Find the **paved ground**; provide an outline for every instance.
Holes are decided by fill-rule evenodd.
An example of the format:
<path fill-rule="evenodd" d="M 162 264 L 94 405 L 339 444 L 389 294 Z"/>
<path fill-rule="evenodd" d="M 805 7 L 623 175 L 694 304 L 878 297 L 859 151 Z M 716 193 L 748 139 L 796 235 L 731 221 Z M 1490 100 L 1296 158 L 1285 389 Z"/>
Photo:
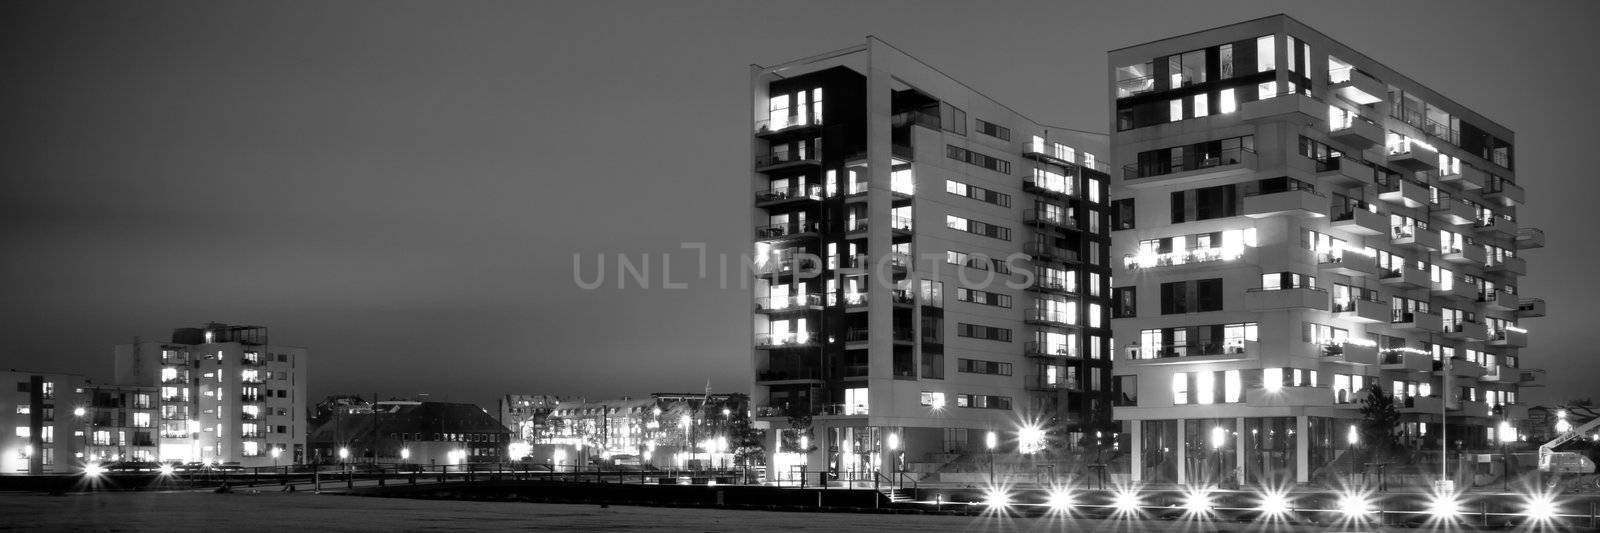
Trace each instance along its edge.
<path fill-rule="evenodd" d="M 104 492 L 51 496 L 33 493 L 0 493 L 0 530 L 17 529 L 60 531 L 162 531 L 207 529 L 221 531 L 382 531 L 433 530 L 481 531 L 502 530 L 601 531 L 899 531 L 923 533 L 950 530 L 1009 531 L 1047 530 L 1135 532 L 1204 533 L 1223 531 L 1329 531 L 1322 527 L 1269 527 L 1250 524 L 1076 520 L 1026 518 L 781 512 L 644 507 L 416 500 L 275 492 L 219 494 L 207 492 Z M 1344 528 L 1331 531 L 1356 531 L 1362 529 Z"/>

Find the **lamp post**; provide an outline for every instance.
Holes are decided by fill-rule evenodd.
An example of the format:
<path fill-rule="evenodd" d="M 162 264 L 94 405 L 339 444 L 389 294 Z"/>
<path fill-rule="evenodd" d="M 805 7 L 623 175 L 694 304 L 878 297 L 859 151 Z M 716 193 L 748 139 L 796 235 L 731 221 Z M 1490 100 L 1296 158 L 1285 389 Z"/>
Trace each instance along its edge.
<path fill-rule="evenodd" d="M 891 462 L 890 467 L 891 475 L 898 472 L 899 465 L 896 454 L 899 447 L 899 437 L 897 433 L 891 432 L 887 434 L 885 446 L 889 454 L 889 458 Z"/>
<path fill-rule="evenodd" d="M 274 468 L 275 472 L 278 469 L 279 465 L 278 461 L 281 454 L 282 448 L 274 446 L 270 450 L 270 454 L 273 459 L 274 463 Z"/>
<path fill-rule="evenodd" d="M 1354 456 L 1354 447 L 1359 443 L 1359 435 L 1355 424 L 1351 424 L 1348 429 L 1347 434 L 1347 444 L 1348 442 L 1347 454 L 1350 455 L 1350 477 L 1354 479 L 1354 470 L 1356 458 Z"/>
<path fill-rule="evenodd" d="M 988 431 L 985 437 L 985 441 L 989 456 L 990 476 L 990 486 L 994 485 L 995 481 L 995 463 L 994 452 L 998 442 L 998 437 L 995 431 Z"/>
<path fill-rule="evenodd" d="M 1509 491 L 1509 478 L 1511 474 L 1509 462 L 1509 455 L 1508 446 L 1515 438 L 1515 431 L 1508 419 L 1503 419 L 1500 424 L 1497 432 L 1502 445 L 1503 467 L 1503 491 Z"/>

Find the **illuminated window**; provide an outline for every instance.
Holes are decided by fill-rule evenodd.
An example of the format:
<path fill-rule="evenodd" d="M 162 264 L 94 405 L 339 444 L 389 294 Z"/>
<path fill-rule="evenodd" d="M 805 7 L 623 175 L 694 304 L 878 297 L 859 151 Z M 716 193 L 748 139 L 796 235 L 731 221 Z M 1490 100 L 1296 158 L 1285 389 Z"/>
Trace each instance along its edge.
<path fill-rule="evenodd" d="M 1195 94 L 1193 99 L 1194 103 L 1194 107 L 1193 116 L 1197 118 L 1207 116 L 1210 114 L 1209 107 L 1209 95 L 1206 93 Z"/>
<path fill-rule="evenodd" d="M 1237 99 L 1235 89 L 1231 88 L 1227 88 L 1222 90 L 1219 95 L 1218 108 L 1218 112 L 1225 114 L 1234 112 L 1237 108 Z"/>
<path fill-rule="evenodd" d="M 1239 370 L 1228 370 L 1224 372 L 1224 389 L 1225 397 L 1224 401 L 1230 403 L 1236 403 L 1241 401 L 1242 387 L 1240 372 Z"/>
<path fill-rule="evenodd" d="M 1214 372 L 1195 372 L 1196 382 L 1196 386 L 1195 390 L 1197 398 L 1199 404 L 1204 405 L 1214 404 L 1215 394 Z"/>
<path fill-rule="evenodd" d="M 1172 383 L 1173 401 L 1174 404 L 1189 404 L 1188 377 L 1186 373 L 1174 373 Z"/>
<path fill-rule="evenodd" d="M 1256 40 L 1257 54 L 1257 72 L 1263 72 L 1275 69 L 1275 45 L 1276 39 L 1274 35 L 1260 37 Z"/>
<path fill-rule="evenodd" d="M 1263 369 L 1263 382 L 1264 388 L 1268 391 L 1275 391 L 1280 390 L 1284 382 L 1284 377 L 1283 368 L 1267 368 Z"/>
<path fill-rule="evenodd" d="M 1169 122 L 1175 122 L 1183 119 L 1183 101 L 1180 99 L 1174 99 L 1169 102 Z"/>

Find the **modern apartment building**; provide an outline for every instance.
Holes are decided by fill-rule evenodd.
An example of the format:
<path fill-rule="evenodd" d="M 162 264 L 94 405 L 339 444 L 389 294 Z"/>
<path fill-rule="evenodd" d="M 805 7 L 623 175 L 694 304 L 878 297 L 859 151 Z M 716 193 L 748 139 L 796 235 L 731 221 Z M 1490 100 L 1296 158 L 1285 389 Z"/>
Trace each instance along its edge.
<path fill-rule="evenodd" d="M 0 431 L 0 474 L 26 474 L 71 473 L 81 471 L 82 424 L 87 411 L 76 411 L 85 406 L 85 377 L 77 375 L 10 370 L 0 372 L 0 416 L 4 424 Z"/>
<path fill-rule="evenodd" d="M 757 378 L 751 401 L 757 426 L 777 429 L 769 432 L 768 480 L 787 479 L 803 465 L 810 472 L 829 471 L 844 479 L 859 479 L 937 454 L 997 448 L 1030 452 L 1045 446 L 1045 435 L 1073 445 L 1074 434 L 1109 424 L 1110 343 L 1107 175 L 1095 156 L 1105 137 L 1037 123 L 880 40 L 869 37 L 863 44 L 777 65 L 753 67 L 752 187 L 754 231 L 753 360 Z"/>
<path fill-rule="evenodd" d="M 1518 387 L 1532 378 L 1517 351 L 1529 342 L 1523 319 L 1544 315 L 1544 301 L 1519 295 L 1519 280 L 1527 271 L 1522 251 L 1543 246 L 1543 233 L 1516 225 L 1524 194 L 1517 176 L 1512 131 L 1342 43 L 1287 16 L 1278 15 L 1110 51 L 1115 165 L 1111 186 L 1115 313 L 1117 417 L 1130 437 L 1132 477 L 1144 482 L 1303 482 L 1320 477 L 1352 447 L 1352 428 L 1371 385 L 1394 398 L 1403 416 L 1404 441 L 1437 450 L 1440 440 L 1470 450 L 1493 442 L 1500 421 L 1527 416 Z"/>
<path fill-rule="evenodd" d="M 159 416 L 157 398 L 160 390 L 153 386 L 86 385 L 82 397 L 87 402 L 83 415 L 74 417 L 78 425 L 72 433 L 82 440 L 84 462 L 138 461 L 145 462 L 159 460 L 157 433 Z"/>
<path fill-rule="evenodd" d="M 176 328 L 170 342 L 137 342 L 115 347 L 115 380 L 117 384 L 158 388 L 157 455 L 161 461 L 214 461 L 252 467 L 299 463 L 305 461 L 307 425 L 306 400 L 307 364 L 305 348 L 268 344 L 268 328 L 210 323 L 200 328 Z"/>

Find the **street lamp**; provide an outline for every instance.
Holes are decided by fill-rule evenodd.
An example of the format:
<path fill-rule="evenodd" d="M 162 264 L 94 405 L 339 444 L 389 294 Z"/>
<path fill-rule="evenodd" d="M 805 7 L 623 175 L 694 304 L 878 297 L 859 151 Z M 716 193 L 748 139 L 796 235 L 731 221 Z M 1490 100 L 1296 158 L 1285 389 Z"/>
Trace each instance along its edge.
<path fill-rule="evenodd" d="M 1571 430 L 1571 425 L 1567 418 L 1567 412 L 1564 410 L 1558 410 L 1557 413 L 1558 420 L 1555 426 L 1558 435 L 1562 435 Z"/>
<path fill-rule="evenodd" d="M 990 461 L 990 485 L 993 486 L 995 481 L 995 466 L 994 451 L 998 443 L 998 437 L 995 431 L 988 431 L 985 437 L 985 442 L 988 452 Z"/>
<path fill-rule="evenodd" d="M 1509 458 L 1508 443 L 1515 441 L 1515 431 L 1509 420 L 1502 420 L 1498 428 L 1499 438 L 1502 445 L 1503 465 L 1504 470 L 1503 475 L 1503 491 L 1508 491 L 1509 479 L 1511 473 L 1509 463 Z"/>
<path fill-rule="evenodd" d="M 896 452 L 899 447 L 899 438 L 897 433 L 889 432 L 886 437 L 885 446 L 889 452 L 891 461 L 891 466 L 890 470 L 893 474 L 898 471 L 898 464 Z"/>
<path fill-rule="evenodd" d="M 274 468 L 275 470 L 279 467 L 278 462 L 282 449 L 279 447 L 272 447 L 270 450 L 270 454 L 274 461 Z"/>
<path fill-rule="evenodd" d="M 1359 441 L 1359 435 L 1355 424 L 1351 424 L 1348 429 L 1347 434 L 1347 442 L 1349 446 L 1346 454 L 1351 455 L 1350 460 L 1350 477 L 1354 478 L 1354 470 L 1356 458 L 1354 457 L 1353 450 Z"/>

